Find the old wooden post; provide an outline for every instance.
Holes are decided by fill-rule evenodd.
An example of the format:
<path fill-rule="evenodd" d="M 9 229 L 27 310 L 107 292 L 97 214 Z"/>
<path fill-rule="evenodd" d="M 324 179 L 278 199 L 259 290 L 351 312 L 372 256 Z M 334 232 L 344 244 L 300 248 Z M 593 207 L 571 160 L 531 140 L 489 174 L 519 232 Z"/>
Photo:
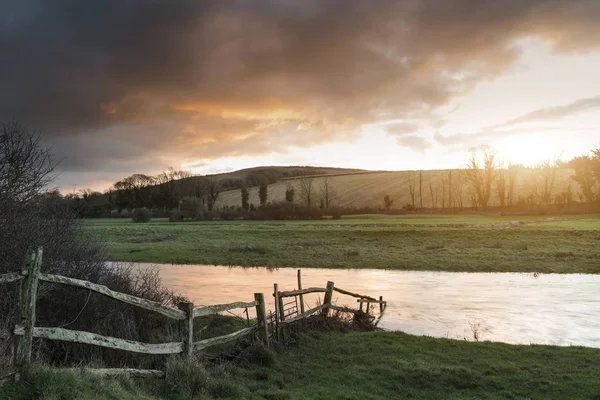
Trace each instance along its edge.
<path fill-rule="evenodd" d="M 330 281 L 327 282 L 326 290 L 323 303 L 325 306 L 322 313 L 323 316 L 326 317 L 329 315 L 329 312 L 332 300 L 334 287 L 334 282 Z"/>
<path fill-rule="evenodd" d="M 35 250 L 31 249 L 27 252 L 25 265 L 21 272 L 24 278 L 21 282 L 19 300 L 19 323 L 15 330 L 15 355 L 14 360 L 16 369 L 15 380 L 18 381 L 27 377 L 31 360 L 31 352 L 33 336 L 33 329 L 35 325 L 36 313 L 36 302 L 39 277 L 42 262 L 43 250 L 41 246 Z"/>
<path fill-rule="evenodd" d="M 276 282 L 274 285 L 274 292 L 275 314 L 275 327 L 277 339 L 280 339 L 281 335 L 279 327 L 279 324 L 280 316 L 283 312 L 284 311 L 280 309 L 280 301 L 278 288 L 278 284 Z"/>
<path fill-rule="evenodd" d="M 256 303 L 257 301 L 256 309 L 257 321 L 259 337 L 263 344 L 267 346 L 269 345 L 268 332 L 268 325 L 264 297 L 264 293 L 255 293 L 254 296 Z"/>
<path fill-rule="evenodd" d="M 384 307 L 383 300 L 383 296 L 379 296 L 379 301 L 380 301 L 379 305 L 380 309 L 380 314 L 383 313 Z"/>
<path fill-rule="evenodd" d="M 192 302 L 180 302 L 178 305 L 181 310 L 185 312 L 186 318 L 181 321 L 181 339 L 184 345 L 183 354 L 184 358 L 191 359 L 193 352 L 193 325 L 194 321 L 193 312 L 194 306 Z"/>
<path fill-rule="evenodd" d="M 300 269 L 297 270 L 298 290 L 302 290 L 301 271 Z M 303 296 L 302 294 L 299 295 L 300 305 L 300 312 L 304 314 L 305 310 Z"/>

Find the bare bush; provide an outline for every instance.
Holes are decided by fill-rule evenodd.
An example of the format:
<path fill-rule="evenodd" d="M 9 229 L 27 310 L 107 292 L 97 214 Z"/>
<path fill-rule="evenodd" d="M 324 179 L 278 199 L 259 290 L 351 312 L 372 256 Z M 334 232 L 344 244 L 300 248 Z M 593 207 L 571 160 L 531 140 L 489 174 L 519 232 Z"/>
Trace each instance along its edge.
<path fill-rule="evenodd" d="M 5 149 L 0 157 L 0 247 L 0 274 L 20 270 L 23 265 L 27 249 L 42 245 L 44 249 L 42 272 L 58 274 L 105 285 L 114 290 L 135 295 L 168 304 L 174 304 L 180 299 L 162 286 L 156 270 L 139 271 L 128 265 L 110 265 L 105 262 L 107 258 L 104 244 L 100 238 L 93 236 L 83 229 L 82 222 L 62 206 L 58 197 L 44 191 L 44 185 L 50 182 L 53 168 L 49 151 L 40 147 L 39 138 L 30 134 L 27 129 L 15 124 L 10 125 L 1 125 L 4 133 L 10 132 L 11 136 L 8 140 L 13 146 L 7 154 Z M 37 307 L 37 325 L 58 327 L 95 332 L 106 335 L 148 342 L 165 341 L 171 334 L 172 327 L 164 317 L 80 289 L 42 282 L 39 287 Z M 69 364 L 96 361 L 101 356 L 103 362 L 114 365 L 123 365 L 132 362 L 157 362 L 156 358 L 147 360 L 139 356 L 126 354 L 117 351 L 69 343 L 35 340 L 34 355 L 54 363 Z M 14 284 L 0 285 L 0 332 L 6 332 L 16 323 L 18 300 L 18 285 Z M 32 168 L 28 172 L 20 173 L 28 165 Z"/>
<path fill-rule="evenodd" d="M 150 221 L 152 216 L 150 210 L 146 209 L 148 208 L 142 207 L 144 208 L 138 208 L 132 211 L 132 218 L 133 222 L 141 223 L 145 223 Z"/>

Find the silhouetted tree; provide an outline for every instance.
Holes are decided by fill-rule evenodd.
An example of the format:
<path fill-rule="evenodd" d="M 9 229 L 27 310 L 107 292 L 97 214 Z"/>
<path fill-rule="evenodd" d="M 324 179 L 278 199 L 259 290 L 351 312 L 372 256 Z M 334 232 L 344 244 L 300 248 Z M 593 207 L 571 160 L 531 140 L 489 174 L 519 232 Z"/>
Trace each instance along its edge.
<path fill-rule="evenodd" d="M 335 191 L 332 183 L 329 177 L 325 176 L 322 182 L 321 183 L 321 192 L 324 208 L 329 208 L 329 207 L 333 200 L 335 196 Z"/>
<path fill-rule="evenodd" d="M 388 212 L 392 206 L 394 201 L 389 195 L 385 195 L 384 198 L 384 207 Z"/>
<path fill-rule="evenodd" d="M 485 208 L 488 206 L 491 196 L 492 183 L 495 175 L 495 155 L 486 147 L 482 145 L 483 155 L 483 167 L 481 167 L 477 158 L 477 152 L 474 148 L 471 152 L 472 154 L 465 172 L 465 176 L 472 188 L 474 196 L 474 204 Z"/>
<path fill-rule="evenodd" d="M 313 186 L 314 177 L 306 175 L 298 179 L 298 184 L 300 195 L 307 206 L 311 207 L 312 204 Z"/>
<path fill-rule="evenodd" d="M 242 208 L 247 212 L 249 209 L 249 193 L 248 188 L 244 186 L 244 187 L 241 188 L 241 196 Z"/>
<path fill-rule="evenodd" d="M 259 186 L 259 196 L 260 204 L 263 205 L 267 203 L 268 195 L 268 185 L 265 183 L 264 183 Z"/>
<path fill-rule="evenodd" d="M 415 207 L 415 188 L 414 173 L 410 172 L 408 178 L 409 193 L 410 195 L 412 208 L 414 209 Z"/>
<path fill-rule="evenodd" d="M 0 124 L 0 197 L 9 198 L 21 202 L 26 202 L 39 194 L 42 189 L 54 179 L 53 174 L 56 164 L 53 160 L 49 150 L 40 146 L 40 136 L 35 132 L 31 132 L 24 126 L 15 121 Z"/>
<path fill-rule="evenodd" d="M 288 186 L 286 189 L 285 194 L 285 200 L 288 202 L 293 202 L 295 197 L 295 190 L 292 186 Z"/>
<path fill-rule="evenodd" d="M 592 203 L 596 200 L 596 189 L 600 180 L 600 167 L 597 166 L 600 162 L 600 149 L 592 152 L 592 155 L 585 155 L 576 157 L 569 162 L 569 164 L 573 169 L 575 174 L 570 177 L 579 185 L 583 196 L 587 202 Z"/>
<path fill-rule="evenodd" d="M 206 198 L 206 203 L 209 211 L 212 211 L 214 206 L 217 201 L 220 194 L 221 187 L 220 186 L 220 182 L 216 179 L 211 178 L 208 182 L 208 188 Z"/>

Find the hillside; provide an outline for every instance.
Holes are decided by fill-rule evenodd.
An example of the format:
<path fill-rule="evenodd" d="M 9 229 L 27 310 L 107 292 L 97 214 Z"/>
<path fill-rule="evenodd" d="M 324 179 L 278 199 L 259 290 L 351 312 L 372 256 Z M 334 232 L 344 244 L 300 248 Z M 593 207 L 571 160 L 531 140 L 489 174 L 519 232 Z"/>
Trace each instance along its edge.
<path fill-rule="evenodd" d="M 382 207 L 384 196 L 389 195 L 394 201 L 392 209 L 398 209 L 412 203 L 409 189 L 411 181 L 415 189 L 415 206 L 420 207 L 420 200 L 418 182 L 418 171 L 362 171 L 347 173 L 334 173 L 328 176 L 335 194 L 332 205 L 346 207 Z M 422 183 L 423 207 L 429 208 L 433 206 L 437 208 L 448 205 L 448 175 L 451 170 L 422 170 Z M 523 202 L 537 204 L 544 184 L 542 171 L 537 168 L 520 168 L 516 174 L 513 204 Z M 452 170 L 452 192 L 453 204 L 461 204 L 465 207 L 471 207 L 471 190 L 464 178 L 464 171 Z M 575 182 L 570 178 L 573 172 L 570 168 L 562 168 L 557 170 L 554 188 L 552 192 L 552 202 L 555 203 L 555 196 L 570 190 L 574 200 L 579 201 L 579 190 Z M 268 201 L 285 201 L 285 190 L 289 187 L 295 187 L 295 202 L 299 203 L 303 202 L 298 186 L 300 177 L 283 179 L 268 186 Z M 239 206 L 241 201 L 239 189 L 221 192 L 217 206 Z M 321 198 L 321 189 L 325 176 L 313 177 L 313 197 L 317 206 Z M 253 186 L 250 190 L 250 204 L 259 205 L 258 188 Z M 499 205 L 494 184 L 490 205 Z"/>

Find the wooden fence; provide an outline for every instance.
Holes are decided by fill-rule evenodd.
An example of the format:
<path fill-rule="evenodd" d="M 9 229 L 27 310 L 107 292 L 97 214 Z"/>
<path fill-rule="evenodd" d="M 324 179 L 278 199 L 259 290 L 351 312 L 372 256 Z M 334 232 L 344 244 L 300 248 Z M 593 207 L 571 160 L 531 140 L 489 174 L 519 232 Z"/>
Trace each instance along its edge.
<path fill-rule="evenodd" d="M 105 286 L 82 280 L 57 275 L 41 273 L 40 269 L 42 261 L 42 248 L 28 252 L 24 269 L 19 272 L 0 275 L 0 283 L 20 282 L 18 322 L 14 329 L 15 347 L 14 357 L 15 371 L 14 376 L 17 381 L 28 374 L 31 360 L 32 338 L 41 338 L 86 344 L 138 353 L 153 354 L 182 354 L 187 357 L 191 356 L 194 350 L 200 350 L 230 341 L 252 333 L 257 330 L 260 340 L 267 345 L 269 340 L 266 310 L 263 293 L 254 293 L 254 301 L 215 305 L 197 308 L 190 302 L 181 302 L 178 309 L 157 302 L 114 291 Z M 158 313 L 181 323 L 181 340 L 176 342 L 152 344 L 99 335 L 94 333 L 53 327 L 36 327 L 36 301 L 39 281 L 87 289 L 118 301 Z M 193 322 L 195 318 L 238 308 L 256 307 L 257 325 L 222 336 L 202 340 L 194 342 Z M 88 369 L 93 373 L 103 375 L 115 375 L 125 373 L 136 376 L 155 377 L 164 377 L 164 371 L 114 368 Z"/>
<path fill-rule="evenodd" d="M 379 322 L 384 313 L 388 303 L 380 295 L 378 300 L 373 297 L 352 292 L 336 287 L 333 281 L 328 281 L 325 288 L 314 287 L 302 289 L 301 270 L 298 270 L 297 274 L 298 284 L 298 289 L 289 291 L 280 291 L 277 283 L 274 284 L 275 311 L 274 323 L 275 321 L 275 332 L 278 339 L 281 338 L 286 326 L 292 323 L 308 317 L 318 312 L 326 318 L 329 314 L 330 310 L 345 312 L 352 312 L 353 310 L 346 307 L 340 307 L 332 304 L 333 292 L 337 292 L 341 294 L 357 298 L 359 305 L 359 310 L 363 312 L 363 305 L 366 304 L 365 311 L 369 314 L 370 304 L 379 304 L 379 315 L 375 321 L 375 325 Z M 304 295 L 311 293 L 324 293 L 323 303 L 309 310 L 305 310 Z M 289 298 L 294 296 L 295 302 L 287 303 L 287 305 L 295 303 L 300 305 L 295 307 L 295 314 L 290 312 L 290 307 L 286 308 L 286 304 L 283 298 Z"/>

